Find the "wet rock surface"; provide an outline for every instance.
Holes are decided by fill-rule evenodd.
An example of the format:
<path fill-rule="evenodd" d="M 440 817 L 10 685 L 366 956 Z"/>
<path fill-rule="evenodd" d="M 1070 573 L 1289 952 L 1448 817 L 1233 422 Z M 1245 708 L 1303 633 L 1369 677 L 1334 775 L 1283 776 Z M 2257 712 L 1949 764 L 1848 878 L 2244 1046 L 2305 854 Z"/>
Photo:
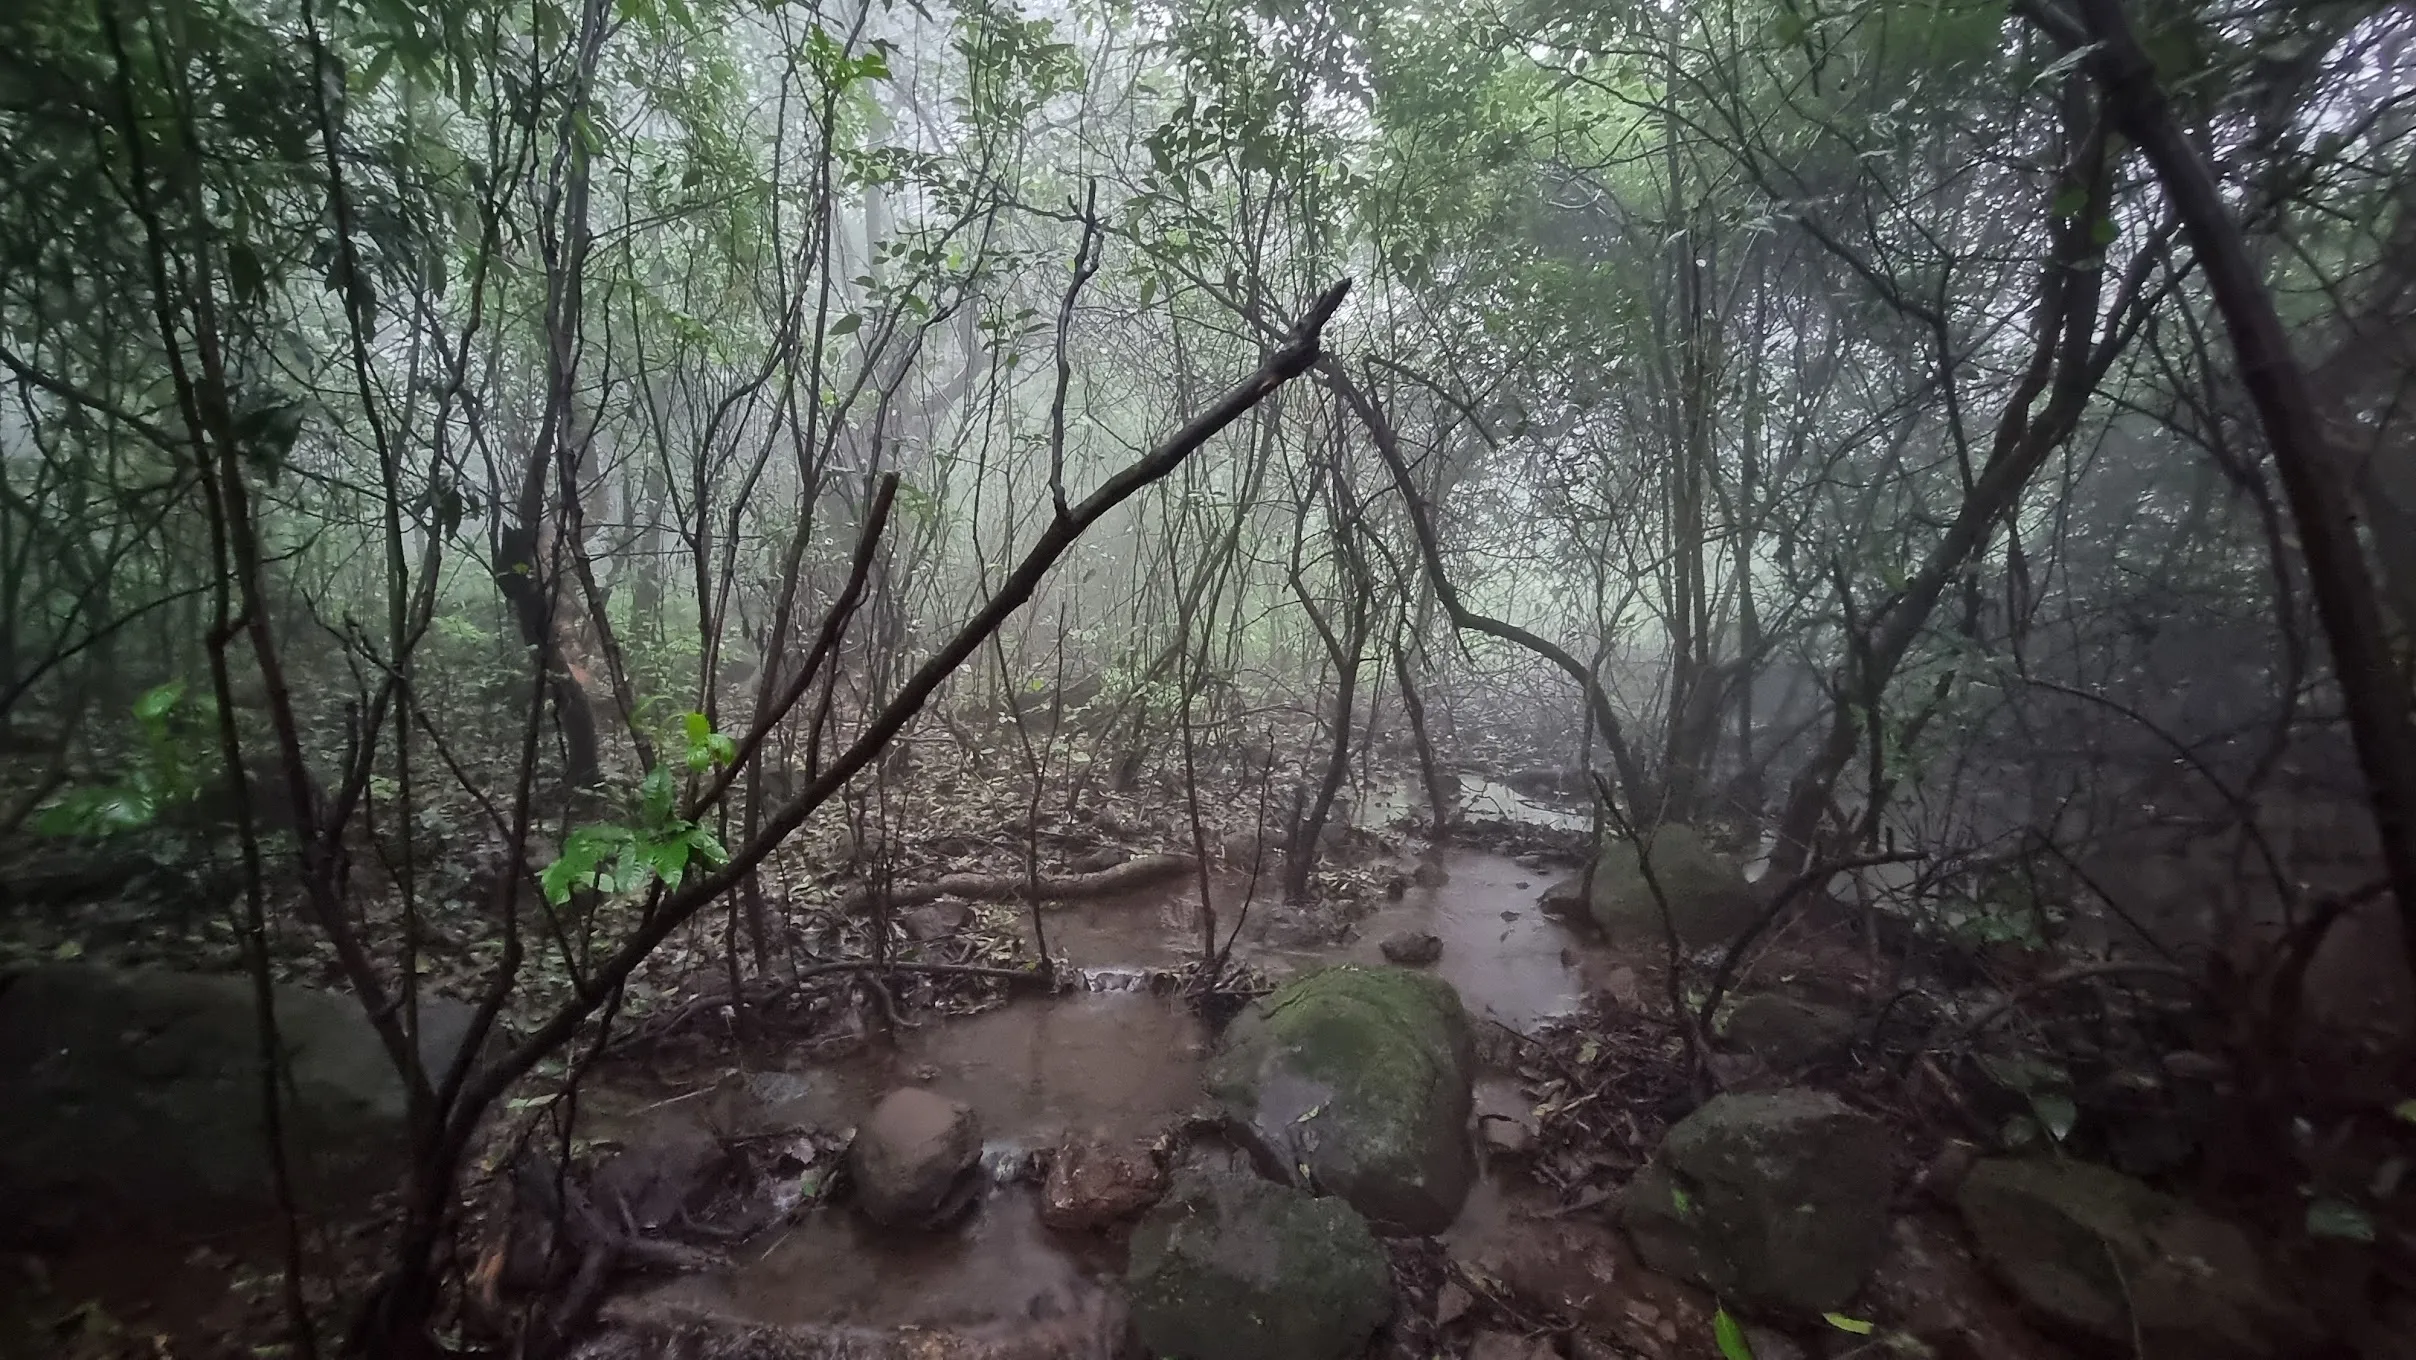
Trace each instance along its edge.
<path fill-rule="evenodd" d="M 1857 1022 L 1853 1013 L 1843 1007 L 1774 992 L 1764 992 L 1741 999 L 1730 1014 L 1722 1034 L 1726 1040 L 1781 1072 L 1794 1071 L 1841 1055 L 1854 1038 Z"/>
<path fill-rule="evenodd" d="M 1134 1233 L 1127 1282 L 1133 1327 L 1150 1354 L 1173 1360 L 1339 1360 L 1360 1354 L 1392 1309 L 1392 1282 L 1386 1256 L 1365 1221 L 1339 1198 L 1315 1198 L 1238 1170 L 1188 1170 Z"/>
<path fill-rule="evenodd" d="M 2049 1360 L 2067 1353 L 2038 1335 L 1991 1283 L 1956 1238 L 1951 1225 L 1925 1216 L 1901 1218 L 1891 1226 L 1888 1250 L 1866 1288 L 1865 1297 L 1874 1310 L 1890 1319 L 1893 1326 L 1947 1360 Z"/>
<path fill-rule="evenodd" d="M 1167 1192 L 1168 1173 L 1148 1148 L 1116 1144 L 1094 1136 L 1070 1139 L 1054 1152 L 1042 1192 L 1041 1218 L 1050 1228 L 1064 1232 L 1096 1232 L 1143 1213 Z"/>
<path fill-rule="evenodd" d="M 1443 955 L 1443 941 L 1431 932 L 1405 931 L 1386 936 L 1380 943 L 1380 951 L 1389 962 L 1406 966 L 1423 966 L 1435 963 Z"/>
<path fill-rule="evenodd" d="M 1209 1071 L 1210 1091 L 1269 1174 L 1343 1198 L 1381 1228 L 1414 1233 L 1440 1232 L 1456 1217 L 1474 1176 L 1474 1155 L 1469 1135 L 1474 1057 L 1469 1021 L 1452 986 L 1431 975 L 1400 969 L 1344 965 L 1311 973 L 1255 1003 L 1234 1023 Z"/>
<path fill-rule="evenodd" d="M 54 963 L 0 978 L 0 1238 L 72 1237 L 95 1221 L 117 1230 L 141 1223 L 180 1229 L 274 1208 L 274 1194 L 261 1126 L 260 1055 L 254 996 L 248 979 Z M 401 1145 L 406 1096 L 381 1040 L 352 997 L 296 987 L 275 990 L 293 1163 L 306 1195 L 332 1197 L 354 1188 Z M 469 1030 L 470 1007 L 431 999 L 420 1010 L 422 1061 L 439 1067 L 450 1060 Z"/>
<path fill-rule="evenodd" d="M 1713 1299 L 1702 1290 L 1646 1267 L 1620 1234 L 1597 1218 L 1547 1216 L 1540 1208 L 1520 1208 L 1482 1235 L 1455 1245 L 1454 1254 L 1475 1277 L 1495 1281 L 1526 1306 L 1546 1310 L 1619 1349 L 1611 1353 L 1646 1356 L 1654 1360 L 1709 1360 L 1717 1354 L 1712 1342 Z"/>
<path fill-rule="evenodd" d="M 1884 1126 L 1823 1092 L 1791 1089 L 1756 1094 L 1717 1096 L 1677 1124 L 1622 1198 L 1622 1220 L 1644 1260 L 1659 1270 L 1702 1283 L 1725 1297 L 1786 1313 L 1818 1313 L 1841 1307 L 1853 1296 L 1885 1251 L 1892 1176 L 1890 1140 Z"/>
<path fill-rule="evenodd" d="M 1760 909 L 1758 899 L 1735 862 L 1711 847 L 1698 830 L 1671 824 L 1654 830 L 1642 843 L 1620 840 L 1606 844 L 1595 867 L 1587 911 L 1596 925 L 1615 945 L 1661 944 L 1670 926 L 1689 949 L 1727 943 L 1757 919 Z"/>
<path fill-rule="evenodd" d="M 857 1133 L 848 1158 L 858 1207 L 875 1222 L 897 1227 L 936 1227 L 963 1213 L 978 1190 L 982 1137 L 980 1119 L 969 1105 L 921 1088 L 906 1087 L 886 1095 Z"/>
<path fill-rule="evenodd" d="M 1957 1203 L 1980 1258 L 2042 1324 L 2069 1335 L 2161 1355 L 2247 1360 L 2308 1354 L 2322 1339 L 2316 1323 L 2285 1294 L 2243 1230 L 2106 1168 L 2072 1160 L 1990 1159 L 1976 1165 L 1957 1191 Z"/>

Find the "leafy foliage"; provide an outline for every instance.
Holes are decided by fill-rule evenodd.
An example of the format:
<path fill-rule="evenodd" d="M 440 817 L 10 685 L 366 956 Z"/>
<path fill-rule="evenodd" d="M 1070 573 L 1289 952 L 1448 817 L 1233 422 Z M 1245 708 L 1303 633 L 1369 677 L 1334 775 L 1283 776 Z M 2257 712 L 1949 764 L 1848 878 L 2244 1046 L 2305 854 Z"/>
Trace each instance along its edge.
<path fill-rule="evenodd" d="M 186 704 L 184 683 L 171 681 L 145 692 L 130 709 L 139 744 L 122 776 L 113 783 L 70 791 L 39 810 L 32 823 L 36 833 L 53 836 L 102 836 L 141 829 L 155 823 L 162 815 L 201 796 L 205 786 L 201 774 L 211 756 L 213 709 L 205 700 Z"/>
<path fill-rule="evenodd" d="M 633 819 L 627 822 L 585 825 L 572 830 L 564 839 L 560 855 L 540 873 L 540 886 L 551 904 L 566 905 L 575 892 L 592 892 L 607 897 L 636 895 L 657 885 L 676 890 L 693 864 L 715 867 L 728 862 L 728 852 L 711 828 L 677 814 L 678 786 L 668 765 L 658 764 L 641 779 Z M 688 743 L 682 761 L 692 773 L 705 773 L 725 765 L 736 755 L 732 739 L 713 730 L 703 713 L 690 713 L 683 716 L 682 729 Z"/>

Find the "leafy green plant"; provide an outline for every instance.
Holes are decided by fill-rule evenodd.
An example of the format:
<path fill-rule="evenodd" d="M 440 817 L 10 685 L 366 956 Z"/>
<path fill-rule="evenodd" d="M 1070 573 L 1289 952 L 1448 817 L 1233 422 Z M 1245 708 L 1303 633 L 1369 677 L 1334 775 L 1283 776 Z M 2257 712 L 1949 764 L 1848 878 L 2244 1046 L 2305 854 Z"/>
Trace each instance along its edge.
<path fill-rule="evenodd" d="M 678 788 L 669 764 L 657 764 L 641 781 L 635 818 L 628 822 L 579 826 L 566 835 L 561 853 L 540 875 L 540 885 L 549 902 L 558 906 L 568 902 L 574 891 L 590 891 L 609 896 L 640 892 L 658 881 L 668 888 L 678 887 L 692 863 L 717 866 L 727 862 L 727 851 L 709 827 L 678 815 Z M 704 773 L 728 763 L 736 754 L 735 742 L 714 730 L 701 712 L 683 715 L 684 763 L 691 773 Z"/>
<path fill-rule="evenodd" d="M 31 823 L 37 834 L 56 836 L 101 836 L 141 829 L 156 822 L 164 812 L 199 798 L 204 786 L 200 773 L 208 758 L 210 704 L 205 700 L 186 705 L 184 683 L 173 680 L 145 692 L 130 709 L 140 738 L 133 757 L 119 781 L 70 791 L 41 809 Z"/>

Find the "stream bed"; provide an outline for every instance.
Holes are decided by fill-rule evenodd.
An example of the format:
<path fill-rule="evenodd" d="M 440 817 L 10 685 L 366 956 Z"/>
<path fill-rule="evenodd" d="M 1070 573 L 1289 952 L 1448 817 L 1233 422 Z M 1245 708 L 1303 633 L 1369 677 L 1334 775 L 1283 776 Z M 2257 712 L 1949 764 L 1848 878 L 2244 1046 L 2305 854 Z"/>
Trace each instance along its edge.
<path fill-rule="evenodd" d="M 1181 998 L 1152 991 L 1145 980 L 1197 953 L 1199 889 L 1192 883 L 1062 906 L 1047 913 L 1051 952 L 1085 976 L 1087 989 L 1020 999 L 974 1015 L 922 1019 L 888 1043 L 786 1069 L 696 1074 L 688 1092 L 606 1095 L 599 1133 L 631 1142 L 783 1126 L 847 1130 L 890 1088 L 919 1084 L 970 1105 L 981 1117 L 987 1159 L 1001 1167 L 1074 1135 L 1137 1147 L 1198 1111 L 1212 1036 Z M 619 1317 L 699 1317 L 831 1336 L 1042 1325 L 1111 1311 L 1123 1250 L 1118 1240 L 1059 1234 L 1041 1223 L 1035 1187 L 1000 1176 L 967 1221 L 943 1233 L 916 1233 L 876 1227 L 844 1205 L 810 1208 L 792 1225 L 739 1248 L 735 1272 L 681 1278 L 620 1300 Z M 1481 850 L 1450 848 L 1398 866 L 1407 882 L 1397 900 L 1382 901 L 1338 944 L 1293 948 L 1253 942 L 1245 913 L 1273 910 L 1242 881 L 1215 880 L 1219 923 L 1245 923 L 1235 955 L 1274 978 L 1337 962 L 1383 963 L 1380 942 L 1396 932 L 1428 932 L 1443 941 L 1435 972 L 1455 986 L 1475 1023 L 1522 1031 L 1575 1009 L 1609 963 L 1604 952 L 1543 915 L 1538 900 L 1559 874 Z M 1484 1233 L 1501 1217 L 1502 1189 L 1487 1178 L 1471 1194 L 1452 1235 Z M 1512 1082 L 1481 1082 L 1480 1106 L 1519 1100 Z"/>

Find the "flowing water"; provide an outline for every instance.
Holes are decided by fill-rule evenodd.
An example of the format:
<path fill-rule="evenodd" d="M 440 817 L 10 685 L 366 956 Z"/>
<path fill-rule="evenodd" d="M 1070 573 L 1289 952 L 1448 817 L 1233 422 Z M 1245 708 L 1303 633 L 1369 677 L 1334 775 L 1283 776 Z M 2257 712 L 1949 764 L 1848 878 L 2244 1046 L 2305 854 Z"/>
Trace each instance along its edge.
<path fill-rule="evenodd" d="M 708 1098 L 658 1100 L 624 1132 L 678 1121 L 718 1128 L 789 1125 L 848 1128 L 889 1088 L 916 1082 L 973 1105 L 999 1161 L 1076 1133 L 1138 1145 L 1197 1109 L 1210 1035 L 1180 1000 L 1144 986 L 1151 973 L 1195 958 L 1199 947 L 1198 887 L 1174 886 L 1050 910 L 1050 951 L 1074 965 L 1096 989 L 1020 1000 L 972 1017 L 929 1019 L 903 1033 L 894 1047 L 875 1047 L 837 1061 L 714 1081 Z M 914 1234 L 874 1228 L 844 1207 L 820 1207 L 770 1241 L 750 1244 L 734 1274 L 685 1278 L 655 1289 L 640 1305 L 794 1328 L 943 1328 L 1061 1316 L 1100 1296 L 1121 1265 L 1119 1248 L 1097 1240 L 1072 1240 L 1042 1226 L 1030 1188 L 1004 1184 L 991 1190 L 969 1223 L 943 1234 Z M 1290 949 L 1251 942 L 1248 918 L 1275 909 L 1244 881 L 1213 883 L 1220 927 L 1244 923 L 1236 955 L 1276 976 L 1337 961 L 1381 962 L 1380 941 L 1398 931 L 1430 932 L 1444 943 L 1435 971 L 1454 984 L 1473 1017 L 1521 1030 L 1574 1009 L 1601 963 L 1590 947 L 1541 914 L 1537 902 L 1555 875 L 1487 852 L 1450 849 L 1400 869 L 1424 868 L 1399 899 L 1382 903 L 1342 944 Z M 1481 1233 L 1499 1216 L 1500 1194 L 1488 1181 L 1473 1192 L 1455 1234 Z M 1499 789 L 1505 810 L 1527 811 L 1527 800 Z"/>

